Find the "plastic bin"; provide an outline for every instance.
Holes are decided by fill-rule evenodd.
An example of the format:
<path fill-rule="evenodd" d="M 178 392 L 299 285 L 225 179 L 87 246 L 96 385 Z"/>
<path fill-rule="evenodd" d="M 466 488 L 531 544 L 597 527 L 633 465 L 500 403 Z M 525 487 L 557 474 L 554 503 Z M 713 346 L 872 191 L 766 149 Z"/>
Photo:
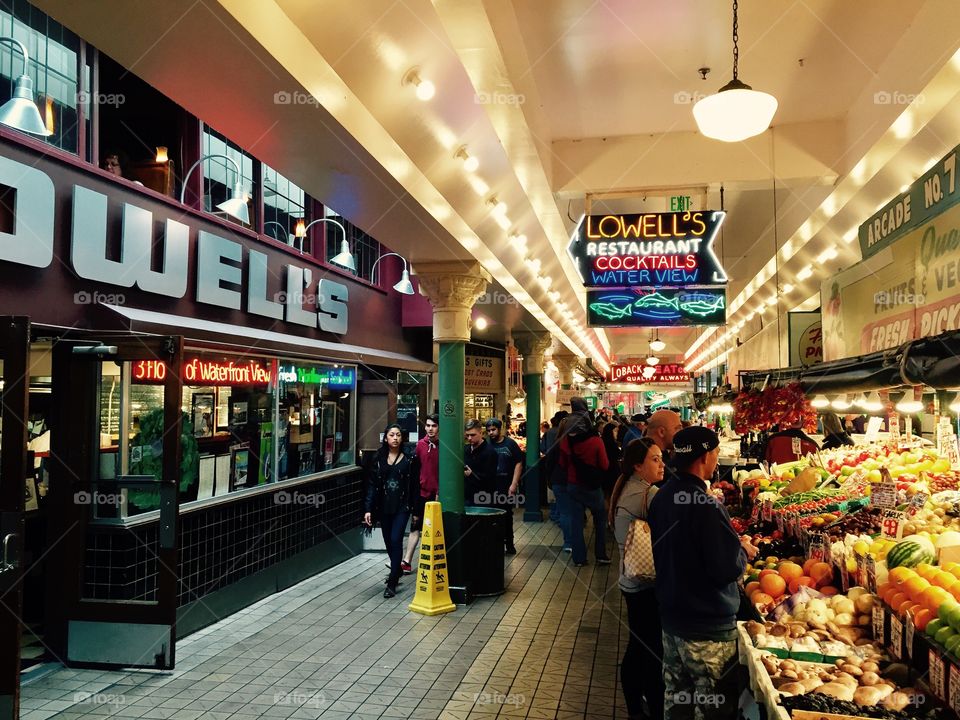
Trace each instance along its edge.
<path fill-rule="evenodd" d="M 501 509 L 473 506 L 466 506 L 462 538 L 464 549 L 464 565 L 467 571 L 470 593 L 477 597 L 495 596 L 503 593 L 505 589 L 504 576 L 504 536 L 506 511 Z"/>

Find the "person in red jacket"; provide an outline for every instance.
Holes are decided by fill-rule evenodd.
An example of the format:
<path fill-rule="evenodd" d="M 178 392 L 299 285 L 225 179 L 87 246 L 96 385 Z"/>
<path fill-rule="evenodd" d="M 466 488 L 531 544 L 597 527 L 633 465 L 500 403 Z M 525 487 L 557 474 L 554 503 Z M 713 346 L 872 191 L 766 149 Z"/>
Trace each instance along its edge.
<path fill-rule="evenodd" d="M 606 552 L 606 511 L 602 483 L 609 465 L 608 458 L 604 444 L 594 428 L 585 400 L 580 397 L 572 397 L 570 403 L 572 412 L 561 424 L 559 429 L 560 467 L 567 472 L 572 548 L 572 563 L 579 568 L 587 564 L 584 534 L 584 512 L 589 509 L 593 517 L 595 537 L 595 557 L 598 565 L 608 565 L 610 561 Z"/>
<path fill-rule="evenodd" d="M 410 574 L 412 570 L 412 559 L 418 547 L 422 528 L 426 503 L 436 500 L 439 487 L 439 441 L 438 437 L 439 427 L 437 415 L 428 415 L 425 421 L 425 436 L 418 441 L 415 454 L 420 463 L 420 493 L 412 513 L 409 537 L 405 557 L 401 563 L 401 568 L 404 574 Z"/>

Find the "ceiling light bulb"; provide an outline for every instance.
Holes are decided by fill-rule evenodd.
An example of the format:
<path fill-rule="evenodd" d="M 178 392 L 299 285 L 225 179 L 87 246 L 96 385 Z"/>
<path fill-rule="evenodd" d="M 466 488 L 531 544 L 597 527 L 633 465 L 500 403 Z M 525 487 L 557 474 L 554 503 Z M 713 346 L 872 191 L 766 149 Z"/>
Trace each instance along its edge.
<path fill-rule="evenodd" d="M 505 202 L 498 200 L 496 196 L 492 196 L 487 200 L 487 204 L 492 208 L 491 212 L 498 214 L 504 214 L 508 211 L 508 207 Z"/>
<path fill-rule="evenodd" d="M 819 255 L 817 257 L 817 262 L 822 264 L 829 260 L 836 258 L 838 256 L 838 252 L 835 247 L 830 247 L 825 250 Z"/>
<path fill-rule="evenodd" d="M 488 326 L 488 322 L 486 318 L 482 316 L 478 316 L 473 323 L 474 328 L 481 331 L 485 330 Z"/>
<path fill-rule="evenodd" d="M 460 159 L 463 163 L 464 170 L 468 172 L 473 172 L 477 170 L 479 166 L 479 161 L 477 157 L 470 155 L 466 148 L 466 145 L 459 147 L 455 155 L 456 158 Z"/>
<path fill-rule="evenodd" d="M 920 412 L 923 407 L 922 403 L 918 400 L 904 398 L 895 405 L 898 412 L 911 414 Z"/>
<path fill-rule="evenodd" d="M 506 215 L 500 214 L 493 214 L 494 221 L 504 230 L 508 230 L 512 223 L 510 219 Z"/>
<path fill-rule="evenodd" d="M 655 352 L 662 352 L 666 347 L 666 343 L 658 338 L 650 342 L 650 349 Z"/>
<path fill-rule="evenodd" d="M 813 275 L 813 271 L 812 266 L 808 265 L 797 273 L 797 281 L 803 281 L 809 278 Z"/>
<path fill-rule="evenodd" d="M 784 294 L 788 294 L 792 292 L 794 290 L 794 286 L 790 283 L 786 283 L 785 285 L 784 283 L 782 290 Z"/>
<path fill-rule="evenodd" d="M 535 275 L 539 275 L 542 268 L 542 264 L 539 258 L 533 258 L 531 259 L 527 259 L 525 263 L 530 271 Z"/>
<path fill-rule="evenodd" d="M 550 287 L 552 283 L 552 278 L 549 276 L 540 276 L 536 279 L 545 290 Z"/>
<path fill-rule="evenodd" d="M 411 68 L 404 76 L 403 83 L 415 86 L 415 93 L 418 99 L 425 101 L 432 99 L 435 94 L 436 88 L 432 82 L 421 77 L 419 73 L 419 68 Z"/>
<path fill-rule="evenodd" d="M 818 409 L 825 408 L 830 405 L 830 401 L 823 394 L 817 394 L 811 401 L 811 406 Z"/>
<path fill-rule="evenodd" d="M 527 243 L 528 241 L 526 235 L 514 232 L 509 236 L 509 240 L 512 242 L 514 250 L 521 254 L 525 253 L 527 248 Z"/>
<path fill-rule="evenodd" d="M 774 295 L 767 299 L 766 303 L 771 306 L 776 305 L 778 301 L 778 299 L 776 295 Z"/>
<path fill-rule="evenodd" d="M 831 407 L 836 410 L 846 410 L 850 408 L 852 404 L 848 399 L 846 395 L 840 395 L 830 403 Z"/>
<path fill-rule="evenodd" d="M 655 366 L 660 363 L 660 359 L 658 357 L 654 356 L 650 356 L 648 357 L 647 357 L 646 361 L 649 366 Z"/>

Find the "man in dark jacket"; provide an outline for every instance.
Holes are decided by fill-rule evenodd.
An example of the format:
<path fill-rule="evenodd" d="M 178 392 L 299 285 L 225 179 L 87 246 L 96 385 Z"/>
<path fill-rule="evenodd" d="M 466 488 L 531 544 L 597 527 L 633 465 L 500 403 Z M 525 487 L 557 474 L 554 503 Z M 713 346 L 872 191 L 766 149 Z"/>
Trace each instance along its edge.
<path fill-rule="evenodd" d="M 716 469 L 719 452 L 719 439 L 713 431 L 698 425 L 676 432 L 673 443 L 677 473 L 663 484 L 651 503 L 649 516 L 656 569 L 656 593 L 661 615 L 664 648 L 665 716 L 668 720 L 693 718 L 696 708 L 707 720 L 736 718 L 738 705 L 736 615 L 739 605 L 738 583 L 744 572 L 749 554 L 756 554 L 756 549 L 738 536 L 723 505 L 706 493 L 707 483 Z"/>
<path fill-rule="evenodd" d="M 506 555 L 516 554 L 514 542 L 513 512 L 517 505 L 517 494 L 524 461 L 523 454 L 518 444 L 513 439 L 502 434 L 502 422 L 496 418 L 489 418 L 486 423 L 489 443 L 496 453 L 498 458 L 493 506 L 505 510 L 506 514 L 504 535 Z"/>
<path fill-rule="evenodd" d="M 464 454 L 464 477 L 465 505 L 493 506 L 498 458 L 497 453 L 486 441 L 483 424 L 479 420 L 471 419 L 465 424 L 465 434 L 466 444 Z"/>

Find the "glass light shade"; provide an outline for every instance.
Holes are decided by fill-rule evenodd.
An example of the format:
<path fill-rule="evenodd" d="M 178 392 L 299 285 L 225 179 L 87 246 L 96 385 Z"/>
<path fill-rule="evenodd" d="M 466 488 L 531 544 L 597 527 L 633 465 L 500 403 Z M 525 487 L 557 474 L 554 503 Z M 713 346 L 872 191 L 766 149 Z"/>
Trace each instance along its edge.
<path fill-rule="evenodd" d="M 155 161 L 158 163 L 165 163 L 169 161 L 168 154 L 168 148 L 164 146 L 157 146 L 156 149 Z"/>
<path fill-rule="evenodd" d="M 294 234 L 296 238 L 304 238 L 306 235 L 306 230 L 304 220 L 300 218 L 297 222 L 295 226 L 295 230 Z"/>
<path fill-rule="evenodd" d="M 878 412 L 883 409 L 883 404 L 877 392 L 873 391 L 865 396 L 862 402 L 858 403 L 859 407 L 869 412 Z"/>
<path fill-rule="evenodd" d="M 658 338 L 650 342 L 650 349 L 655 352 L 662 352 L 666 347 L 666 343 Z"/>
<path fill-rule="evenodd" d="M 26 75 L 21 75 L 16 82 L 12 97 L 0 109 L 0 123 L 19 130 L 32 134 L 46 137 L 52 134 L 47 127 L 33 98 L 33 84 L 31 78 Z"/>
<path fill-rule="evenodd" d="M 895 405 L 898 412 L 908 413 L 910 414 L 920 412 L 923 408 L 921 401 L 910 399 L 903 399 Z"/>
<path fill-rule="evenodd" d="M 653 356 L 649 356 L 646 360 L 647 364 L 650 366 L 655 366 L 659 363 L 660 359 L 657 357 Z"/>
<path fill-rule="evenodd" d="M 956 399 L 949 406 L 950 411 L 960 414 L 960 398 Z"/>
<path fill-rule="evenodd" d="M 409 295 L 414 295 L 414 289 L 409 277 L 409 273 L 407 269 L 402 270 L 402 278 L 393 287 L 393 289 L 402 294 Z M 482 318 L 478 318 L 477 324 L 479 329 L 484 329 L 479 326 L 479 321 L 483 319 L 485 328 L 487 322 Z"/>
<path fill-rule="evenodd" d="M 824 408 L 830 406 L 830 402 L 823 394 L 817 394 L 811 401 L 811 407 L 819 409 Z"/>
<path fill-rule="evenodd" d="M 693 113 L 699 129 L 704 136 L 726 142 L 738 142 L 760 134 L 768 128 L 778 107 L 778 101 L 772 95 L 754 90 L 737 80 L 733 80 L 714 94 L 700 100 L 693 106 Z"/>
<path fill-rule="evenodd" d="M 221 211 L 245 224 L 249 224 L 249 212 L 245 195 L 241 183 L 237 182 L 234 188 L 231 198 L 215 206 Z"/>
<path fill-rule="evenodd" d="M 850 408 L 852 404 L 845 395 L 841 395 L 830 403 L 831 407 L 836 410 L 846 410 Z"/>

